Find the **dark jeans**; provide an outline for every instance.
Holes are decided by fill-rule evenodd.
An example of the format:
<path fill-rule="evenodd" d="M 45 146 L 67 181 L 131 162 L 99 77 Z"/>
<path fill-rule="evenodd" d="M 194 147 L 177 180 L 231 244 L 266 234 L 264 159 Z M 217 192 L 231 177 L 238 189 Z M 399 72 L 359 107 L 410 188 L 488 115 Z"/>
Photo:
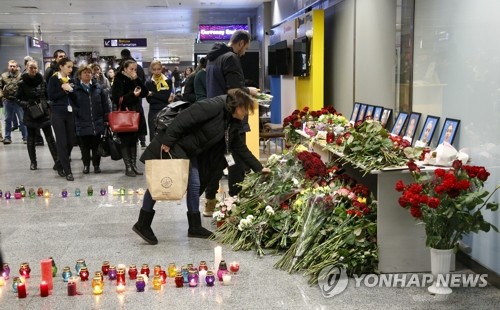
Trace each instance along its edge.
<path fill-rule="evenodd" d="M 36 153 L 35 144 L 37 139 L 40 134 L 40 129 L 38 128 L 27 127 L 27 133 L 28 135 L 27 140 L 27 144 L 28 152 L 30 159 L 30 161 L 36 163 Z M 41 128 L 44 134 L 52 156 L 55 162 L 57 162 L 57 153 L 53 145 L 55 141 L 52 131 L 52 127 L 49 124 L 45 127 Z"/>
<path fill-rule="evenodd" d="M 92 166 L 96 167 L 100 166 L 100 162 L 101 158 L 98 154 L 98 148 L 100 141 L 100 136 L 90 135 L 85 136 L 79 136 L 79 144 L 82 156 L 83 166 L 89 166 L 92 159 Z"/>
<path fill-rule="evenodd" d="M 59 160 L 66 174 L 72 173 L 69 158 L 73 147 L 76 140 L 75 137 L 75 131 L 74 118 L 72 113 L 69 112 L 62 114 L 51 113 L 51 123 L 54 130 L 56 141 L 57 151 Z"/>
<path fill-rule="evenodd" d="M 200 185 L 200 181 L 198 167 L 198 163 L 196 158 L 190 160 L 190 169 L 189 173 L 187 191 L 186 200 L 188 212 L 199 212 Z M 151 212 L 153 211 L 156 201 L 152 199 L 151 193 L 147 190 L 144 196 L 142 208 L 144 211 Z"/>

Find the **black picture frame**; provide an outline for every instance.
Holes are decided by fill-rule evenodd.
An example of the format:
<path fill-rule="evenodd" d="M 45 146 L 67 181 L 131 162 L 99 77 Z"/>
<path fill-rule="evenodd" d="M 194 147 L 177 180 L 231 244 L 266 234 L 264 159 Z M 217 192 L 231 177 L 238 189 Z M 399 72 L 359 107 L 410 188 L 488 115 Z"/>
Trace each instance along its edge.
<path fill-rule="evenodd" d="M 359 109 L 361 104 L 356 102 L 353 107 L 353 110 L 351 114 L 350 121 L 351 123 L 355 123 L 356 122 L 359 111 Z"/>
<path fill-rule="evenodd" d="M 399 136 L 401 134 L 404 127 L 408 118 L 409 114 L 405 112 L 399 112 L 399 113 L 395 121 L 391 131 L 391 134 Z"/>
<path fill-rule="evenodd" d="M 456 119 L 448 118 L 446 118 L 441 131 L 438 144 L 442 144 L 443 142 L 447 142 L 452 145 L 454 141 L 460 124 L 460 120 Z"/>
<path fill-rule="evenodd" d="M 364 120 L 367 107 L 367 105 L 365 104 L 361 104 L 359 110 L 359 112 L 357 117 L 357 121 L 362 121 Z"/>
<path fill-rule="evenodd" d="M 404 137 L 409 138 L 410 143 L 414 138 L 420 121 L 421 115 L 421 113 L 416 112 L 412 112 L 409 117 L 408 123 L 405 130 Z"/>
<path fill-rule="evenodd" d="M 382 120 L 381 119 L 382 114 L 383 110 L 383 107 L 379 106 L 376 106 L 374 107 L 373 120 L 378 121 Z"/>
<path fill-rule="evenodd" d="M 386 128 L 390 121 L 391 121 L 392 113 L 393 110 L 391 109 L 384 108 L 381 117 L 380 122 L 383 128 Z"/>
<path fill-rule="evenodd" d="M 375 106 L 371 105 L 367 105 L 366 111 L 365 114 L 364 119 L 368 119 L 366 118 L 370 117 L 370 119 L 373 119 L 373 114 Z"/>
<path fill-rule="evenodd" d="M 418 140 L 429 145 L 431 145 L 430 144 L 435 133 L 439 123 L 440 117 L 436 116 L 428 115 L 424 123 Z"/>

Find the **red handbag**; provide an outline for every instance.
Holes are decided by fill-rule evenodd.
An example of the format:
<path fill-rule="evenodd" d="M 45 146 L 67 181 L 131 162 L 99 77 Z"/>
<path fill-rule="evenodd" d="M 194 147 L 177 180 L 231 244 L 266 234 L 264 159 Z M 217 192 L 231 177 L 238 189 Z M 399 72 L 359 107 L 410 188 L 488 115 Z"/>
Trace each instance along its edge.
<path fill-rule="evenodd" d="M 138 131 L 139 127 L 140 117 L 140 113 L 135 111 L 129 111 L 128 108 L 124 111 L 121 111 L 121 105 L 124 97 L 120 97 L 118 109 L 119 110 L 110 112 L 108 117 L 109 125 L 112 131 L 117 133 L 128 132 L 134 132 Z"/>

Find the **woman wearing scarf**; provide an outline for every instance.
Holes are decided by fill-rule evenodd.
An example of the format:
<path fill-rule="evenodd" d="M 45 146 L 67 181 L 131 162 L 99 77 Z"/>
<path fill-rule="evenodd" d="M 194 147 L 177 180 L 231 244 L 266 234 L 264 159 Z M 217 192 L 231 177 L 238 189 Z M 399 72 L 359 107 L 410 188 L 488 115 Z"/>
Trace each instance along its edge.
<path fill-rule="evenodd" d="M 134 177 L 137 175 L 142 175 L 143 173 L 138 171 L 136 164 L 137 156 L 137 143 L 140 135 L 147 135 L 147 127 L 142 106 L 142 98 L 146 97 L 150 93 L 137 74 L 137 63 L 133 60 L 126 60 L 120 67 L 118 72 L 115 77 L 112 88 L 113 108 L 116 109 L 140 112 L 140 121 L 138 131 L 134 132 L 115 133 L 120 140 L 120 149 L 126 168 L 125 176 Z"/>
<path fill-rule="evenodd" d="M 47 94 L 50 101 L 51 115 L 51 123 L 55 134 L 58 157 L 63 169 L 57 173 L 61 176 L 65 176 L 68 181 L 74 181 L 70 164 L 70 156 L 75 140 L 75 128 L 73 112 L 73 104 L 69 94 L 73 92 L 73 88 L 74 84 L 70 76 L 73 68 L 73 62 L 67 58 L 61 58 L 57 64 L 57 72 L 52 75 L 49 79 L 47 87 Z"/>
<path fill-rule="evenodd" d="M 100 164 L 101 158 L 97 152 L 100 140 L 105 128 L 104 123 L 109 111 L 108 97 L 107 93 L 97 81 L 92 78 L 92 67 L 83 65 L 79 68 L 77 72 L 78 79 L 75 88 L 73 100 L 75 105 L 75 112 L 76 133 L 79 139 L 79 144 L 82 156 L 83 166 L 83 173 L 88 175 L 90 168 L 90 162 L 92 162 L 94 173 L 101 173 Z"/>
<path fill-rule="evenodd" d="M 150 80 L 146 82 L 146 86 L 152 94 L 146 98 L 146 99 L 150 105 L 148 116 L 148 124 L 150 136 L 150 141 L 152 141 L 155 135 L 155 119 L 157 115 L 161 110 L 167 106 L 169 102 L 173 99 L 172 86 L 172 81 L 162 74 L 162 65 L 160 61 L 156 60 L 151 63 L 150 67 L 150 71 L 152 75 Z"/>
<path fill-rule="evenodd" d="M 26 63 L 27 72 L 23 73 L 17 91 L 16 97 L 24 111 L 24 123 L 27 127 L 27 148 L 29 156 L 31 162 L 30 166 L 30 170 L 37 170 L 36 148 L 36 141 L 37 133 L 42 128 L 50 152 L 54 160 L 56 169 L 62 174 L 62 167 L 58 160 L 56 143 L 52 131 L 47 103 L 46 84 L 42 74 L 38 72 L 38 65 L 36 61 L 31 60 Z M 39 117 L 33 118 L 29 111 L 29 106 L 38 105 L 42 107 L 45 114 Z"/>

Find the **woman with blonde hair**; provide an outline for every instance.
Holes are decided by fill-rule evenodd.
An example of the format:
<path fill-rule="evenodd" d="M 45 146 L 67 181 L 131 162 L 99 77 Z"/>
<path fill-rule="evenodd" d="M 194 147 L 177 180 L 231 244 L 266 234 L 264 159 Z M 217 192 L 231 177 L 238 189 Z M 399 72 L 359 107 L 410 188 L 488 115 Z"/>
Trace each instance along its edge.
<path fill-rule="evenodd" d="M 150 105 L 148 116 L 148 124 L 150 137 L 150 141 L 152 141 L 155 135 L 155 119 L 158 113 L 164 108 L 172 101 L 173 97 L 172 87 L 173 87 L 172 81 L 165 76 L 162 72 L 163 68 L 161 62 L 156 60 L 151 63 L 149 71 L 152 73 L 151 78 L 146 82 L 146 86 L 151 93 L 146 99 Z"/>

